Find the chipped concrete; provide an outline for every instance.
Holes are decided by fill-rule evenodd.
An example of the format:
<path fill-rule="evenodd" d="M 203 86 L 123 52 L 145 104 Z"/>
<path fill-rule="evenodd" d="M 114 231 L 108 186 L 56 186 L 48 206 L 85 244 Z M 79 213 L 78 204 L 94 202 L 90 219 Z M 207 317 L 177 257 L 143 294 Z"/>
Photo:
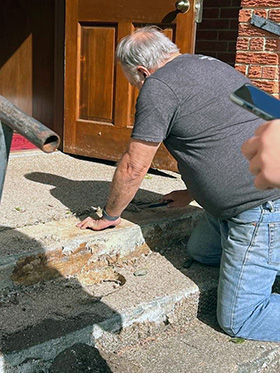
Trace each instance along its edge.
<path fill-rule="evenodd" d="M 61 352 L 76 343 L 96 344 L 112 352 L 132 343 L 137 339 L 141 328 L 143 333 L 150 334 L 154 328 L 157 332 L 165 327 L 166 321 L 176 324 L 177 318 L 185 325 L 196 317 L 199 292 L 198 287 L 190 280 L 177 270 L 162 256 L 156 253 L 152 253 L 141 258 L 134 264 L 125 264 L 117 270 L 126 281 L 115 288 L 113 285 L 109 291 L 98 285 L 84 286 L 74 279 L 70 281 L 63 278 L 53 281 L 15 290 L 7 291 L 1 303 L 0 311 L 2 363 L 17 366 L 27 360 L 32 359 L 48 362 L 53 359 Z M 147 268 L 147 275 L 138 277 L 133 274 L 138 268 Z M 131 337 L 127 337 L 129 328 Z M 183 306 L 187 301 L 188 307 Z M 161 277 L 161 281 L 156 280 Z"/>

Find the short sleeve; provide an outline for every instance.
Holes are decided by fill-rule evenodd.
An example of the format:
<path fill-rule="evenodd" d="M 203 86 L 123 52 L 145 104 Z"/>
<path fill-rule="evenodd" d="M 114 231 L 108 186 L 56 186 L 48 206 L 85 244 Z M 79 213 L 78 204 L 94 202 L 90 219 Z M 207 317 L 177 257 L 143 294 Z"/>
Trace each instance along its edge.
<path fill-rule="evenodd" d="M 178 100 L 174 92 L 167 84 L 160 80 L 151 76 L 146 79 L 146 80 L 140 91 L 137 101 L 134 127 L 131 136 L 134 139 L 153 142 L 162 142 L 168 136 L 172 122 L 178 107 Z"/>

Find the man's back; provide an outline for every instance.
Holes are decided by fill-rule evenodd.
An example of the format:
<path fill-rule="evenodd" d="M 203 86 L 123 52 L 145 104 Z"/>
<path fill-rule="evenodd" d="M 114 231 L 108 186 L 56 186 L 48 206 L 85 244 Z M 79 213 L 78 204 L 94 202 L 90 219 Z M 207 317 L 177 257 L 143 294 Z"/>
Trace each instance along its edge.
<path fill-rule="evenodd" d="M 230 93 L 249 80 L 226 64 L 210 57 L 198 55 L 181 55 L 159 69 L 147 79 L 139 95 L 133 138 L 149 141 L 163 141 L 168 149 L 178 161 L 179 169 L 185 182 L 194 198 L 213 215 L 220 218 L 235 216 L 240 212 L 260 204 L 265 201 L 279 197 L 280 193 L 276 191 L 261 192 L 254 187 L 252 175 L 248 172 L 248 165 L 241 153 L 241 146 L 245 139 L 249 138 L 262 121 L 254 115 L 233 104 L 229 98 Z"/>

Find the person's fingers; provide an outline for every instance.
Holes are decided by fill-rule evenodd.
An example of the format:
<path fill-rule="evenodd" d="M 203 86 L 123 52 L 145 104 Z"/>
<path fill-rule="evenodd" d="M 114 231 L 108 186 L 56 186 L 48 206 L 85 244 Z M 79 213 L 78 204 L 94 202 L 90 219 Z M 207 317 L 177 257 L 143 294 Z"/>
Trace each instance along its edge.
<path fill-rule="evenodd" d="M 254 183 L 257 189 L 265 190 L 267 189 L 271 189 L 272 187 L 264 176 L 262 172 L 259 172 L 254 181 Z"/>
<path fill-rule="evenodd" d="M 257 154 L 258 150 L 259 142 L 259 138 L 255 136 L 246 141 L 242 146 L 241 150 L 246 159 L 250 160 L 249 161 Z"/>
<path fill-rule="evenodd" d="M 167 207 L 170 208 L 184 207 L 183 205 L 182 207 L 182 202 L 179 200 L 174 200 L 176 201 L 172 201 L 167 204 Z"/>
<path fill-rule="evenodd" d="M 250 161 L 249 164 L 249 171 L 254 175 L 258 175 L 261 171 L 261 162 L 259 157 L 257 153 Z"/>
<path fill-rule="evenodd" d="M 162 201 L 174 200 L 173 199 L 172 197 L 174 196 L 174 192 L 170 192 L 172 193 L 169 193 L 165 195 L 162 197 Z"/>
<path fill-rule="evenodd" d="M 107 228 L 111 226 L 115 226 L 119 224 L 121 220 L 121 218 L 119 218 L 115 221 L 110 221 L 103 219 L 101 219 L 95 220 L 90 217 L 88 217 L 75 226 L 83 230 L 89 228 L 94 230 L 97 231 Z"/>
<path fill-rule="evenodd" d="M 80 222 L 76 225 L 78 228 L 85 229 L 87 228 L 93 219 L 89 217 L 87 217 L 87 218 Z"/>
<path fill-rule="evenodd" d="M 255 132 L 255 136 L 260 136 L 267 128 L 270 124 L 272 122 L 266 122 L 264 123 L 257 128 Z"/>

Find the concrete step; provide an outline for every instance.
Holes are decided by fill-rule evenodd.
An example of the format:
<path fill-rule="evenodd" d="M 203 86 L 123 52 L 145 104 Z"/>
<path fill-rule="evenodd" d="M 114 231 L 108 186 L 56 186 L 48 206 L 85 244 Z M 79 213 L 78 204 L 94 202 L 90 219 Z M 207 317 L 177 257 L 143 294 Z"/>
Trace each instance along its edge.
<path fill-rule="evenodd" d="M 280 344 L 276 343 L 233 339 L 221 331 L 213 315 L 205 315 L 203 321 L 196 319 L 189 323 L 185 329 L 175 330 L 170 327 L 157 336 L 144 339 L 134 346 L 122 349 L 116 354 L 109 354 L 102 350 L 98 360 L 100 367 L 102 363 L 108 368 L 101 371 L 94 364 L 93 355 L 97 361 L 97 351 L 88 349 L 88 356 L 83 355 L 86 346 L 78 345 L 58 356 L 52 367 L 51 373 L 67 373 L 64 368 L 66 360 L 74 373 L 84 373 L 89 366 L 93 372 L 134 373 L 168 373 L 172 372 L 183 373 L 278 373 L 280 369 Z"/>
<path fill-rule="evenodd" d="M 140 338 L 158 334 L 170 324 L 183 327 L 196 318 L 198 309 L 199 297 L 199 286 L 175 268 L 165 257 L 158 253 L 150 252 L 134 261 L 123 263 L 114 268 L 114 280 L 109 272 L 108 281 L 104 280 L 101 284 L 82 284 L 75 278 L 69 279 L 63 278 L 42 282 L 29 286 L 23 286 L 2 292 L 0 307 L 1 341 L 1 355 L 0 362 L 1 372 L 38 372 L 46 371 L 60 353 L 78 343 L 91 346 L 95 345 L 111 354 L 122 348 L 138 343 Z"/>
<path fill-rule="evenodd" d="M 132 212 L 127 211 L 122 222 L 118 227 L 99 232 L 88 230 L 83 231 L 75 227 L 77 223 L 83 216 L 79 219 L 75 217 L 33 225 L 25 226 L 15 229 L 5 227 L 1 228 L 0 257 L 0 288 L 13 287 L 17 285 L 29 285 L 61 276 L 67 277 L 74 276 L 81 282 L 99 282 L 102 278 L 102 270 L 109 265 L 137 257 L 146 251 L 146 246 L 153 250 L 159 247 L 171 246 L 188 236 L 201 215 L 201 209 L 190 207 L 179 212 L 165 208 L 146 211 Z"/>
<path fill-rule="evenodd" d="M 125 346 L 137 343 L 139 337 L 156 334 L 163 330 L 167 324 L 186 325 L 196 317 L 199 309 L 200 290 L 198 285 L 184 274 L 183 264 L 186 258 L 185 247 L 181 242 L 190 233 L 201 214 L 201 210 L 191 206 L 180 213 L 167 209 L 132 212 L 128 211 L 120 226 L 102 232 L 84 231 L 75 228 L 78 218 L 74 217 L 15 229 L 5 229 L 1 231 L 1 246 L 0 267 L 2 292 L 0 301 L 1 347 L 0 372 L 33 372 L 42 369 L 48 369 L 58 354 L 77 343 L 97 345 L 108 352 L 114 352 Z M 215 289 L 215 278 L 210 288 Z M 175 258 L 174 266 L 171 261 L 171 257 Z M 180 264 L 175 262 L 180 256 Z"/>

